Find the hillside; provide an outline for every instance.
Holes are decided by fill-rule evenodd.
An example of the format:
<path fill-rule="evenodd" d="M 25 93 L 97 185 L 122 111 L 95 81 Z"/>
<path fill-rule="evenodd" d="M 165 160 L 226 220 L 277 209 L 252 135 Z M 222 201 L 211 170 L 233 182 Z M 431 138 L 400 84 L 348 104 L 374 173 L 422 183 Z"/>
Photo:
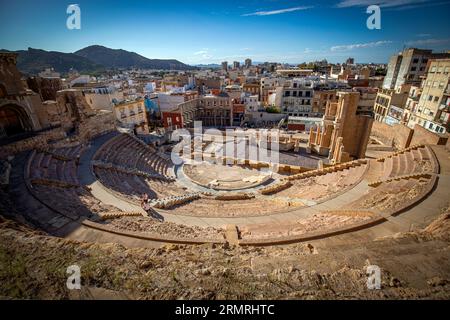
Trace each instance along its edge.
<path fill-rule="evenodd" d="M 90 60 L 72 53 L 66 53 L 51 51 L 47 51 L 38 49 L 28 48 L 28 50 L 15 51 L 18 53 L 17 66 L 22 73 L 34 75 L 42 71 L 46 68 L 54 68 L 57 72 L 64 73 L 69 72 L 71 68 L 75 69 L 80 72 L 95 72 L 104 69 L 104 67 L 95 63 Z"/>
<path fill-rule="evenodd" d="M 147 69 L 170 70 L 188 70 L 195 69 L 194 67 L 184 64 L 177 60 L 148 59 L 136 53 L 120 49 L 111 49 L 103 46 L 93 45 L 75 52 L 74 54 L 88 59 L 98 64 L 104 65 L 109 68 L 138 68 Z"/>
<path fill-rule="evenodd" d="M 81 73 L 97 73 L 109 69 L 117 69 L 121 68 L 126 69 L 133 68 L 166 70 L 192 70 L 198 68 L 187 65 L 177 60 L 171 59 L 167 60 L 153 59 L 148 59 L 135 53 L 119 49 L 111 49 L 97 45 L 84 48 L 74 53 L 67 53 L 30 48 L 26 50 L 12 51 L 18 53 L 17 66 L 20 71 L 26 75 L 35 75 L 47 68 L 51 68 L 60 73 L 65 74 L 74 69 Z M 2 49 L 1 51 L 10 51 Z"/>

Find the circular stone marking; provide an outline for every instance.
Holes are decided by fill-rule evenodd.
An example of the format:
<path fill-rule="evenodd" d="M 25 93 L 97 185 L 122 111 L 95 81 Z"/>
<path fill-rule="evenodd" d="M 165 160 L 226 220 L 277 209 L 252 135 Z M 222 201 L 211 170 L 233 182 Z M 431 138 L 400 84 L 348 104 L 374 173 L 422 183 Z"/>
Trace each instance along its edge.
<path fill-rule="evenodd" d="M 256 187 L 268 181 L 271 177 L 271 173 L 266 173 L 249 167 L 237 165 L 229 166 L 204 162 L 200 164 L 185 164 L 183 167 L 184 174 L 194 183 L 204 187 L 216 190 L 242 190 Z"/>

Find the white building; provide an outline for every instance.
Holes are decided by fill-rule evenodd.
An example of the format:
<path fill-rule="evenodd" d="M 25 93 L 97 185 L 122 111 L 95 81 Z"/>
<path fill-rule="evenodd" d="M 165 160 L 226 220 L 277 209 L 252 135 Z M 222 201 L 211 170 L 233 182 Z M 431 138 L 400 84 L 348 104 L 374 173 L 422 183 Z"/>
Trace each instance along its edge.
<path fill-rule="evenodd" d="M 308 117 L 312 115 L 312 108 L 314 92 L 314 82 L 302 79 L 293 79 L 281 87 L 277 87 L 276 91 L 275 106 L 280 107 L 282 112 L 290 116 L 299 117 Z"/>
<path fill-rule="evenodd" d="M 170 92 L 160 92 L 159 94 L 158 92 L 158 97 L 159 107 L 161 112 L 168 111 L 175 109 L 178 105 L 186 101 L 183 94 L 174 94 Z"/>
<path fill-rule="evenodd" d="M 251 112 L 258 111 L 259 109 L 260 104 L 258 99 L 258 95 L 251 95 L 243 93 L 242 95 L 242 99 L 241 99 L 245 105 L 246 109 L 246 112 Z"/>

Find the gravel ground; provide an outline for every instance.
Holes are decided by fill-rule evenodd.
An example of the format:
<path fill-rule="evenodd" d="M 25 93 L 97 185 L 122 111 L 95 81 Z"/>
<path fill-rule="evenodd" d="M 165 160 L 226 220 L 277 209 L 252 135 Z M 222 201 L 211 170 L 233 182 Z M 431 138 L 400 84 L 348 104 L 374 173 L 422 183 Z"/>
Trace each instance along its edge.
<path fill-rule="evenodd" d="M 108 226 L 113 227 L 120 230 L 124 230 L 138 232 L 159 234 L 160 235 L 186 239 L 198 238 L 215 239 L 223 239 L 224 235 L 223 230 L 211 227 L 206 228 L 196 227 L 191 227 L 168 222 L 160 222 L 151 218 L 142 217 L 136 216 L 138 217 L 122 217 L 110 220 L 107 223 Z"/>

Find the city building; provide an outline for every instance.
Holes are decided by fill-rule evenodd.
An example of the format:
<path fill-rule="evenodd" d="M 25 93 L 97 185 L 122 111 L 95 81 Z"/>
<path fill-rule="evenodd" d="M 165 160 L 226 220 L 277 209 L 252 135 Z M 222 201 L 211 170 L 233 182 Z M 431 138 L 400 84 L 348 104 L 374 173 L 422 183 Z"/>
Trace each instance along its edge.
<path fill-rule="evenodd" d="M 206 95 L 180 104 L 174 109 L 162 112 L 163 123 L 165 128 L 189 128 L 193 127 L 195 121 L 201 121 L 204 127 L 227 127 L 233 125 L 233 106 L 232 101 L 227 94 L 222 94 L 218 96 L 214 95 Z"/>
<path fill-rule="evenodd" d="M 198 92 L 194 91 L 188 91 L 179 93 L 171 92 L 158 92 L 157 94 L 159 106 L 160 111 L 167 111 L 172 109 L 176 107 L 180 104 L 184 102 L 192 100 L 198 97 Z"/>
<path fill-rule="evenodd" d="M 314 94 L 313 85 L 314 85 L 312 81 L 301 79 L 295 79 L 287 81 L 283 87 L 277 87 L 276 91 L 276 95 L 275 106 L 280 107 L 282 112 L 289 115 L 289 116 L 302 117 L 314 116 L 312 109 L 312 102 Z"/>
<path fill-rule="evenodd" d="M 428 62 L 431 59 L 446 58 L 450 58 L 450 53 L 433 53 L 432 50 L 428 50 L 412 48 L 408 48 L 390 58 L 387 73 L 384 80 L 383 87 L 385 89 L 396 89 L 405 84 L 410 84 L 416 86 L 420 86 L 422 79 L 421 77 L 425 75 Z"/>
<path fill-rule="evenodd" d="M 244 83 L 242 86 L 242 92 L 247 93 L 254 95 L 257 95 L 259 100 L 261 90 L 261 86 L 260 83 Z"/>
<path fill-rule="evenodd" d="M 286 81 L 288 81 L 284 78 L 278 77 L 262 77 L 260 81 L 260 101 L 267 106 L 268 102 L 269 93 L 273 92 L 277 87 L 282 86 L 283 86 Z"/>
<path fill-rule="evenodd" d="M 114 109 L 114 113 L 116 118 L 120 124 L 126 127 L 133 129 L 136 133 L 140 133 L 144 134 L 149 132 L 148 121 L 143 99 L 139 99 L 134 101 L 129 101 L 125 100 L 115 104 Z"/>
<path fill-rule="evenodd" d="M 258 111 L 259 109 L 259 102 L 258 95 L 243 94 L 242 100 L 244 105 L 245 105 L 245 110 L 248 112 Z"/>
<path fill-rule="evenodd" d="M 397 123 L 401 120 L 404 108 L 410 91 L 411 85 L 401 85 L 397 90 L 391 89 L 383 89 L 379 90 L 376 99 L 374 107 L 375 116 L 375 120 L 381 122 L 385 122 L 389 124 Z"/>
<path fill-rule="evenodd" d="M 309 76 L 313 74 L 314 70 L 310 69 L 305 69 L 293 68 L 291 69 L 277 69 L 276 71 L 277 75 L 284 77 L 291 78 L 300 77 L 304 77 Z"/>
<path fill-rule="evenodd" d="M 225 61 L 224 62 L 223 61 L 221 65 L 222 67 L 223 72 L 224 71 L 228 71 L 228 63 L 229 62 Z"/>
<path fill-rule="evenodd" d="M 406 101 L 405 108 L 403 114 L 402 120 L 399 122 L 401 123 L 410 127 L 410 128 L 414 128 L 415 122 L 411 119 L 416 117 L 413 115 L 417 112 L 418 108 L 418 103 L 420 99 L 422 92 L 422 88 L 420 87 L 415 86 L 411 86 L 410 91 L 408 97 Z"/>
<path fill-rule="evenodd" d="M 450 85 L 449 81 L 450 77 L 450 59 L 438 59 L 436 60 L 431 60 L 429 64 L 427 75 L 422 84 L 422 93 L 417 106 L 411 115 L 408 124 L 411 127 L 417 124 L 430 131 L 438 133 L 450 132 L 449 122 L 450 108 Z"/>
<path fill-rule="evenodd" d="M 250 68 L 252 65 L 252 60 L 248 58 L 248 59 L 245 60 L 245 66 L 246 68 Z"/>

